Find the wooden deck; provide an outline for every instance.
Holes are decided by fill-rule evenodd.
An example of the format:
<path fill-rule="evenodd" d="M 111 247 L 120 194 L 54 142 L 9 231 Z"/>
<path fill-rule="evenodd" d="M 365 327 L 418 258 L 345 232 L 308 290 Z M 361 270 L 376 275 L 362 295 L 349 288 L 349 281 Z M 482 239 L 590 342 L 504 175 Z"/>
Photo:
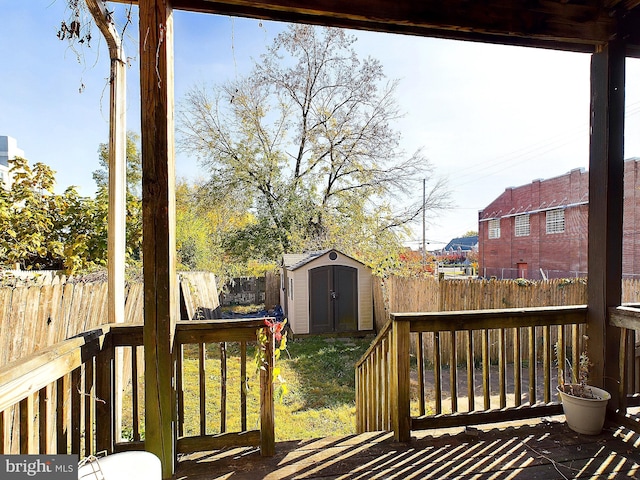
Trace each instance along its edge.
<path fill-rule="evenodd" d="M 239 448 L 187 455 L 180 458 L 175 478 L 180 480 L 247 479 L 413 479 L 508 479 L 633 478 L 640 479 L 640 435 L 626 429 L 607 426 L 599 436 L 586 436 L 572 432 L 563 421 L 563 417 L 556 417 L 531 424 L 460 429 L 452 429 L 435 434 L 414 433 L 411 443 L 394 443 L 392 433 L 372 432 L 347 437 L 277 443 L 275 457 L 261 457 L 256 448 Z"/>

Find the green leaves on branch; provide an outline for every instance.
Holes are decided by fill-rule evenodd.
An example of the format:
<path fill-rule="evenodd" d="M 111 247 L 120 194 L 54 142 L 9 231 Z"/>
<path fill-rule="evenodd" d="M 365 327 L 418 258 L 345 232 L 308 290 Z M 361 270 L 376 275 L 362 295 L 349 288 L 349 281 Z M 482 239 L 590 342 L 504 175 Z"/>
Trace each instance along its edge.
<path fill-rule="evenodd" d="M 35 163 L 32 168 L 24 158 L 16 158 L 10 161 L 10 171 L 13 178 L 12 188 L 8 191 L 0 188 L 0 260 L 6 267 L 13 267 L 16 263 L 23 269 L 51 269 L 73 271 L 80 264 L 87 264 L 79 258 L 84 248 L 85 234 L 85 218 L 89 216 L 93 206 L 92 202 L 79 196 L 75 188 L 70 187 L 62 195 L 54 193 L 55 180 L 53 170 L 45 164 Z"/>
<path fill-rule="evenodd" d="M 0 263 L 7 267 L 19 265 L 21 269 L 44 269 L 63 270 L 69 273 L 92 270 L 106 267 L 107 257 L 108 188 L 108 156 L 107 145 L 100 145 L 100 162 L 103 169 L 93 172 L 98 188 L 95 198 L 80 196 L 74 186 L 67 188 L 63 194 L 55 194 L 55 172 L 48 166 L 39 162 L 31 166 L 22 157 L 10 161 L 13 182 L 10 191 L 0 189 Z M 140 193 L 141 166 L 135 134 L 129 133 L 127 137 L 127 179 L 128 183 L 127 200 L 127 261 L 130 263 L 141 260 L 142 222 Z"/>
<path fill-rule="evenodd" d="M 282 401 L 283 397 L 289 392 L 286 380 L 282 377 L 281 368 L 275 364 L 280 359 L 282 352 L 286 351 L 287 347 L 287 334 L 284 330 L 287 323 L 286 317 L 283 321 L 278 322 L 273 319 L 265 318 L 264 322 L 266 326 L 257 330 L 257 345 L 255 355 L 256 372 L 265 371 L 269 368 L 268 354 L 270 349 L 269 345 L 273 338 L 273 359 L 272 379 L 274 383 L 277 383 L 277 388 L 275 393 L 275 397 L 278 401 Z"/>

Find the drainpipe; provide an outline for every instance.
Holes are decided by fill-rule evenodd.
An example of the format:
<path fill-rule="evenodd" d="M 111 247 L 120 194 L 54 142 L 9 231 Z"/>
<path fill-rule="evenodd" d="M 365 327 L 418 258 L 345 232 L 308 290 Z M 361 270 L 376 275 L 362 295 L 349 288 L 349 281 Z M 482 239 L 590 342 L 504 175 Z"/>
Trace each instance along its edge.
<path fill-rule="evenodd" d="M 108 193 L 109 202 L 108 209 L 108 265 L 109 323 L 124 323 L 124 307 L 126 223 L 126 63 L 122 43 L 103 2 L 99 0 L 86 0 L 87 5 L 108 46 L 111 61 L 110 76 L 109 156 L 108 161 L 109 174 Z"/>

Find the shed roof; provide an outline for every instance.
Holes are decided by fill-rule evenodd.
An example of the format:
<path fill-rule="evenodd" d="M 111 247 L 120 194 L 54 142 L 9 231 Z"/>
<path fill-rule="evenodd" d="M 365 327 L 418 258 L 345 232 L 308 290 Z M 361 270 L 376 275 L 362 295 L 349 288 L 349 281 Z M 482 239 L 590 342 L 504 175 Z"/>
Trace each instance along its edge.
<path fill-rule="evenodd" d="M 336 249 L 328 249 L 320 251 L 310 252 L 302 254 L 283 254 L 282 266 L 288 270 L 295 270 L 311 262 L 320 257 L 333 251 L 341 255 L 364 265 L 362 262 Z"/>

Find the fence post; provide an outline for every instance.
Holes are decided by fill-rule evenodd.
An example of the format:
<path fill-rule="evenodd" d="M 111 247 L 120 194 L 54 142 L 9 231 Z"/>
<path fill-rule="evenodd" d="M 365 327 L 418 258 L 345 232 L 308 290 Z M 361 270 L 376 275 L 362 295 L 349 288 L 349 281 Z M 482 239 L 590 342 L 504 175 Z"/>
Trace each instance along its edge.
<path fill-rule="evenodd" d="M 260 407 L 260 412 L 261 424 L 260 428 L 261 456 L 273 456 L 275 453 L 275 436 L 274 413 L 274 401 L 273 370 L 275 362 L 274 355 L 274 336 L 266 326 L 260 330 L 264 333 L 259 335 L 257 348 L 263 347 L 266 363 L 260 371 L 260 390 L 261 394 Z M 266 335 L 266 341 L 262 344 L 261 339 L 262 335 Z"/>
<path fill-rule="evenodd" d="M 406 442 L 410 441 L 410 400 L 409 371 L 410 365 L 409 361 L 410 347 L 410 323 L 407 321 L 398 321 L 392 318 L 393 322 L 392 327 L 392 335 L 391 346 L 392 350 L 391 361 L 391 386 L 392 426 L 394 430 L 394 440 L 401 442 Z"/>

